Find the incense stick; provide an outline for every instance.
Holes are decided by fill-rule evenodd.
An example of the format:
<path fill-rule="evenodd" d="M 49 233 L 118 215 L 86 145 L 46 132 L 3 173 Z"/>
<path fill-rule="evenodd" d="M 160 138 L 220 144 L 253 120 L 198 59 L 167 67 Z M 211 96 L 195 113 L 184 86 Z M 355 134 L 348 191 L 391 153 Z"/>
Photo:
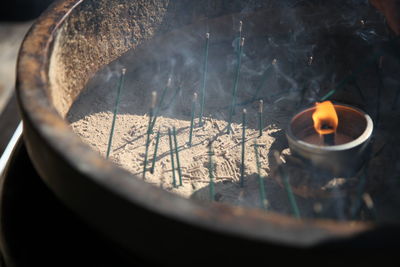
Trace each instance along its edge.
<path fill-rule="evenodd" d="M 247 110 L 245 109 L 243 109 L 242 122 L 242 145 L 241 164 L 241 170 L 240 183 L 240 187 L 244 188 L 244 179 L 245 161 L 245 147 L 246 129 L 246 116 Z"/>
<path fill-rule="evenodd" d="M 206 35 L 206 42 L 204 54 L 203 71 L 203 75 L 201 91 L 201 101 L 199 119 L 199 124 L 202 125 L 203 123 L 203 118 L 205 99 L 205 93 L 207 76 L 208 66 L 209 45 L 210 34 L 208 32 Z"/>
<path fill-rule="evenodd" d="M 188 143 L 191 148 L 192 145 L 192 139 L 194 124 L 194 120 L 196 107 L 197 97 L 198 97 L 196 92 L 195 94 L 194 92 L 192 101 L 191 116 L 191 121 L 190 126 L 189 139 Z"/>
<path fill-rule="evenodd" d="M 143 167 L 143 179 L 145 179 L 147 169 L 147 165 L 148 153 L 150 142 L 150 137 L 152 130 L 151 131 L 152 119 L 156 102 L 157 94 L 154 90 L 152 93 L 152 97 L 149 114 L 149 120 L 148 124 L 146 141 L 145 146 L 145 151 Z"/>
<path fill-rule="evenodd" d="M 210 191 L 210 200 L 213 201 L 215 200 L 215 196 L 214 179 L 214 168 L 213 157 L 214 153 L 212 143 L 212 141 L 210 141 L 209 146 L 209 153 L 208 151 L 209 157 L 209 167 L 208 165 L 209 173 L 210 183 L 209 187 Z"/>
<path fill-rule="evenodd" d="M 259 120 L 258 119 L 259 133 L 259 137 L 262 137 L 263 133 L 263 111 L 264 109 L 263 104 L 263 100 L 260 100 L 259 103 L 259 110 L 258 114 Z"/>
<path fill-rule="evenodd" d="M 179 156 L 179 152 L 177 138 L 176 129 L 174 125 L 173 130 L 173 135 L 175 147 L 175 151 L 176 157 L 177 165 L 179 180 L 179 185 L 181 186 L 183 185 L 182 180 L 182 174 L 180 164 Z"/>
<path fill-rule="evenodd" d="M 257 174 L 259 183 L 259 187 L 260 201 L 261 208 L 266 209 L 267 209 L 266 204 L 266 196 L 264 182 L 263 178 L 261 175 L 261 165 L 259 160 L 258 147 L 257 141 L 255 139 L 254 145 L 255 159 L 256 157 Z"/>
<path fill-rule="evenodd" d="M 156 138 L 156 142 L 153 156 L 152 162 L 151 173 L 154 174 L 155 167 L 157 155 L 159 143 L 160 135 L 160 130 L 158 130 Z"/>
<path fill-rule="evenodd" d="M 297 219 L 301 218 L 299 209 L 294 195 L 290 184 L 288 176 L 286 172 L 283 168 L 281 159 L 278 151 L 274 151 L 274 156 L 276 161 L 278 165 L 278 171 L 283 181 L 285 187 L 286 193 L 287 191 L 289 201 L 292 209 L 293 214 Z"/>
<path fill-rule="evenodd" d="M 170 84 L 169 86 L 170 81 L 169 79 L 168 85 L 164 88 L 162 92 L 161 97 L 157 106 L 157 108 L 155 108 L 153 121 L 152 121 L 150 129 L 150 132 L 152 132 L 155 125 L 157 119 L 161 110 L 162 105 L 165 98 L 167 92 L 170 86 Z"/>
<path fill-rule="evenodd" d="M 243 38 L 242 38 L 240 43 L 238 55 L 237 66 L 236 70 L 234 83 L 233 88 L 232 97 L 232 101 L 230 111 L 228 124 L 227 133 L 230 134 L 230 132 L 232 120 L 233 115 L 235 110 L 236 102 L 237 91 L 240 73 L 241 63 L 242 53 L 245 39 Z"/>
<path fill-rule="evenodd" d="M 236 49 L 240 50 L 238 49 L 240 49 L 240 45 L 242 37 L 243 22 L 241 21 L 239 21 L 238 37 L 238 40 Z"/>
<path fill-rule="evenodd" d="M 320 98 L 319 102 L 322 102 L 327 100 L 332 96 L 339 90 L 343 88 L 346 84 L 357 77 L 357 75 L 363 72 L 365 68 L 369 66 L 369 64 L 372 64 L 376 59 L 376 54 L 372 55 L 374 56 L 369 57 L 360 65 L 356 71 L 352 73 L 347 76 L 336 85 L 335 88 L 334 88 L 327 93 L 327 94 Z"/>
<path fill-rule="evenodd" d="M 126 70 L 124 67 L 121 72 L 121 75 L 118 83 L 117 96 L 114 108 L 112 123 L 110 132 L 107 150 L 106 154 L 106 158 L 108 159 L 111 151 L 113 137 L 115 128 L 115 124 L 117 115 L 119 109 L 120 99 L 121 92 L 124 85 Z"/>
<path fill-rule="evenodd" d="M 173 185 L 175 188 L 177 187 L 176 182 L 175 170 L 174 155 L 173 143 L 172 138 L 171 130 L 172 129 L 168 128 L 169 141 L 170 149 L 170 153 L 171 161 L 172 171 Z"/>

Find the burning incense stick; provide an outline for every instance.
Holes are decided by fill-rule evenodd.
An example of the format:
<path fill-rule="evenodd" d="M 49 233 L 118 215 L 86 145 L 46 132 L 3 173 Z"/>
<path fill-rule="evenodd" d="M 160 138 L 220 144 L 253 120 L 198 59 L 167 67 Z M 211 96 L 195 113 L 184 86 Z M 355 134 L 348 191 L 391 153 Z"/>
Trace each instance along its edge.
<path fill-rule="evenodd" d="M 257 141 L 255 139 L 254 145 L 255 159 L 256 157 L 257 174 L 259 183 L 259 187 L 260 201 L 261 208 L 266 209 L 267 209 L 266 204 L 266 196 L 264 182 L 263 178 L 261 175 L 261 165 L 259 160 L 258 147 Z"/>
<path fill-rule="evenodd" d="M 111 151 L 112 143 L 114 132 L 116 119 L 119 107 L 120 101 L 120 97 L 122 89 L 124 85 L 126 70 L 124 67 L 121 72 L 121 74 L 118 85 L 116 102 L 114 107 L 113 118 L 110 132 L 107 150 L 106 154 L 106 158 L 108 159 Z"/>
<path fill-rule="evenodd" d="M 206 35 L 206 42 L 204 55 L 203 70 L 203 75 L 201 91 L 201 101 L 199 119 L 199 124 L 202 125 L 203 123 L 203 118 L 205 99 L 205 93 L 207 76 L 208 66 L 208 61 L 209 47 L 209 43 L 210 35 L 208 32 Z"/>
<path fill-rule="evenodd" d="M 145 177 L 147 169 L 147 165 L 148 153 L 150 142 L 150 137 L 152 130 L 151 131 L 152 119 L 156 102 L 157 94 L 154 90 L 152 93 L 152 99 L 149 114 L 149 120 L 148 124 L 146 141 L 145 146 L 145 151 L 143 171 L 143 179 L 147 178 Z"/>
<path fill-rule="evenodd" d="M 232 102 L 230 110 L 229 119 L 228 124 L 227 133 L 230 134 L 230 132 L 232 120 L 233 115 L 235 110 L 236 102 L 237 89 L 239 80 L 241 64 L 242 53 L 245 39 L 243 38 L 242 38 L 240 43 L 238 55 L 237 66 L 236 70 L 234 83 L 232 95 Z"/>
<path fill-rule="evenodd" d="M 308 66 L 311 66 L 313 64 L 314 58 L 313 56 L 310 56 L 308 60 Z"/>
<path fill-rule="evenodd" d="M 258 115 L 259 119 L 258 124 L 259 122 L 259 137 L 262 137 L 263 133 L 263 111 L 264 109 L 263 104 L 263 100 L 260 100 L 259 103 L 259 110 Z"/>
<path fill-rule="evenodd" d="M 194 120 L 196 107 L 197 97 L 197 93 L 194 93 L 192 102 L 191 115 L 190 131 L 189 135 L 189 139 L 188 143 L 191 148 L 192 145 L 192 139 L 194 124 Z"/>
<path fill-rule="evenodd" d="M 241 21 L 239 21 L 239 25 L 238 36 L 237 48 L 239 51 L 240 47 L 240 43 L 242 38 L 242 36 L 243 22 Z"/>
<path fill-rule="evenodd" d="M 174 151 L 172 137 L 171 129 L 169 127 L 168 130 L 169 139 L 170 151 L 171 161 L 172 171 L 173 185 L 175 188 L 177 187 L 176 182 L 175 170 L 174 155 Z"/>
<path fill-rule="evenodd" d="M 242 122 L 242 145 L 241 164 L 241 172 L 240 181 L 240 185 L 243 189 L 244 185 L 244 179 L 245 161 L 245 147 L 246 129 L 246 118 L 247 110 L 245 109 L 243 109 Z"/>
<path fill-rule="evenodd" d="M 214 153 L 212 143 L 212 141 L 210 141 L 209 146 L 209 153 L 208 151 L 209 157 L 209 164 L 208 168 L 209 170 L 210 186 L 209 184 L 210 192 L 210 200 L 213 201 L 215 200 L 215 196 L 214 179 L 214 166 L 213 159 Z"/>
<path fill-rule="evenodd" d="M 156 138 L 156 142 L 153 156 L 152 162 L 151 173 L 154 174 L 155 167 L 157 155 L 159 143 L 160 135 L 160 130 L 158 130 Z"/>
<path fill-rule="evenodd" d="M 282 162 L 278 151 L 274 151 L 274 156 L 276 161 L 278 165 L 278 171 L 283 181 L 285 187 L 286 193 L 287 191 L 289 201 L 292 209 L 293 214 L 297 219 L 301 218 L 299 209 L 294 195 L 290 184 L 288 176 L 286 172 L 283 168 L 282 166 Z"/>
<path fill-rule="evenodd" d="M 156 122 L 157 118 L 158 117 L 162 107 L 163 102 L 165 98 L 167 92 L 170 86 L 170 80 L 169 80 L 167 85 L 163 90 L 161 97 L 157 106 L 157 108 L 155 108 L 153 121 L 151 123 L 150 132 L 152 132 Z"/>
<path fill-rule="evenodd" d="M 178 144 L 177 139 L 176 129 L 177 128 L 173 127 L 173 135 L 175 147 L 175 151 L 176 157 L 177 165 L 179 180 L 179 185 L 181 186 L 183 185 L 182 180 L 182 174 L 180 165 L 179 154 Z"/>
<path fill-rule="evenodd" d="M 151 120 L 154 114 L 154 110 L 156 105 L 157 99 L 157 92 L 153 91 L 152 94 L 150 109 L 149 115 L 150 113 L 150 118 Z"/>

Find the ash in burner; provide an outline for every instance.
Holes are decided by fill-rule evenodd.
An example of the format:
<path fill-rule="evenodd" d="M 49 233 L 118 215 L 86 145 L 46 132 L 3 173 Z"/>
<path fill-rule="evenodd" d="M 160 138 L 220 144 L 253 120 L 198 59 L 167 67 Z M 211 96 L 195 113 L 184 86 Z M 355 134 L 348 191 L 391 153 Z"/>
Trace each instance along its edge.
<path fill-rule="evenodd" d="M 399 167 L 393 160 L 400 150 L 396 139 L 380 137 L 399 131 L 389 117 L 399 116 L 397 111 L 389 111 L 388 106 L 377 106 L 376 90 L 382 93 L 380 101 L 390 100 L 400 84 L 396 77 L 398 63 L 386 55 L 380 67 L 375 68 L 377 57 L 376 49 L 387 40 L 378 17 L 366 6 L 350 17 L 345 13 L 335 13 L 325 7 L 321 9 L 315 6 L 311 8 L 294 8 L 277 11 L 264 10 L 254 13 L 235 14 L 201 21 L 196 24 L 154 37 L 99 72 L 88 85 L 86 90 L 69 111 L 68 118 L 74 130 L 94 149 L 105 155 L 107 148 L 116 95 L 116 80 L 123 65 L 128 69 L 117 116 L 110 159 L 120 166 L 142 178 L 144 168 L 146 181 L 182 196 L 203 201 L 215 200 L 219 202 L 250 207 L 264 207 L 268 210 L 294 215 L 300 217 L 347 219 L 384 220 L 396 217 L 392 212 L 400 203 L 395 196 L 394 175 Z M 379 119 L 381 123 L 375 139 L 372 155 L 354 177 L 337 177 L 315 170 L 287 152 L 284 130 L 295 110 L 307 104 L 329 98 L 358 106 Z M 153 89 L 157 92 L 159 113 L 151 133 L 149 129 L 149 111 Z M 194 93 L 198 94 L 192 144 L 188 145 L 190 135 Z M 282 152 L 283 162 L 277 161 L 273 155 L 274 150 Z M 214 148 L 211 165 L 209 147 L 210 139 Z M 241 108 L 247 109 L 246 121 L 242 117 Z M 263 112 L 259 112 L 259 100 L 263 100 Z M 393 142 L 381 150 L 378 144 Z M 243 29 L 239 31 L 239 20 L 243 20 Z M 176 128 L 176 144 L 171 129 Z M 389 195 L 397 199 L 389 204 Z M 379 174 L 376 164 L 385 171 Z M 154 154 L 157 162 L 152 170 Z M 383 190 L 390 190 L 391 194 L 382 194 Z M 263 125 L 263 132 L 259 131 L 259 124 Z M 265 18 L 269 18 L 271 23 L 265 23 Z M 210 38 L 203 38 L 210 31 Z M 143 165 L 147 154 L 148 163 Z M 384 205 L 381 214 L 379 206 Z M 202 118 L 199 123 L 199 111 Z"/>

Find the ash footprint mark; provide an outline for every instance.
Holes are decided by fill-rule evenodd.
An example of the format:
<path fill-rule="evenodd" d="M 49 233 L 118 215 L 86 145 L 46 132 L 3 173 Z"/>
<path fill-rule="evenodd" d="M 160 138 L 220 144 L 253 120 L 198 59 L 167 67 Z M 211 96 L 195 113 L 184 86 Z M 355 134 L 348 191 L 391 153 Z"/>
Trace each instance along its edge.
<path fill-rule="evenodd" d="M 199 180 L 203 178 L 201 177 L 205 177 L 206 173 L 202 163 L 200 162 L 194 162 L 187 168 L 186 175 L 190 177 L 193 180 Z"/>
<path fill-rule="evenodd" d="M 236 174 L 235 168 L 231 161 L 229 160 L 223 159 L 222 161 L 218 161 L 216 164 L 216 178 L 219 179 L 225 180 L 227 179 L 236 180 L 237 175 Z"/>

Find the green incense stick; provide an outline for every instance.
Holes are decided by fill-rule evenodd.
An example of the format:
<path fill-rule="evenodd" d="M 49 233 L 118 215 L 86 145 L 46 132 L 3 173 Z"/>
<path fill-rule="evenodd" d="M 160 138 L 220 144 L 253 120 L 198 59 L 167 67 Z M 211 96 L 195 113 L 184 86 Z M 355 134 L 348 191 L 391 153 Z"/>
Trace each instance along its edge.
<path fill-rule="evenodd" d="M 259 187 L 260 201 L 261 208 L 266 209 L 267 209 L 266 204 L 266 195 L 265 191 L 264 180 L 262 176 L 261 175 L 261 165 L 259 160 L 258 147 L 258 146 L 256 139 L 254 145 L 255 159 L 256 157 L 257 174 L 259 183 Z"/>
<path fill-rule="evenodd" d="M 209 47 L 209 43 L 210 35 L 208 32 L 206 35 L 206 42 L 204 54 L 203 71 L 203 76 L 201 90 L 201 101 L 200 105 L 199 124 L 202 125 L 203 123 L 204 106 L 205 102 L 205 93 L 207 76 L 208 68 L 208 63 Z"/>
<path fill-rule="evenodd" d="M 158 150 L 159 143 L 160 137 L 160 130 L 158 130 L 156 138 L 156 142 L 153 156 L 152 162 L 151 173 L 154 174 L 155 167 L 156 161 Z"/>
<path fill-rule="evenodd" d="M 190 126 L 189 139 L 188 143 L 191 148 L 192 145 L 192 140 L 194 124 L 194 120 L 196 107 L 197 97 L 197 93 L 194 93 L 192 102 L 191 115 L 191 121 Z"/>
<path fill-rule="evenodd" d="M 347 76 L 336 85 L 334 89 L 330 90 L 327 94 L 320 98 L 319 102 L 322 102 L 327 100 L 346 85 L 357 77 L 357 75 L 361 74 L 364 70 L 366 68 L 377 58 L 376 54 L 374 54 L 366 59 L 364 62 L 362 62 L 356 71 L 352 73 Z"/>
<path fill-rule="evenodd" d="M 245 148 L 246 130 L 246 118 L 247 110 L 245 109 L 243 109 L 242 122 L 242 142 L 241 167 L 240 171 L 241 171 L 240 181 L 240 185 L 243 189 L 244 185 L 244 179 L 245 161 Z"/>
<path fill-rule="evenodd" d="M 236 48 L 239 50 L 240 48 L 240 44 L 242 37 L 243 22 L 241 21 L 239 21 L 238 37 L 237 46 Z"/>
<path fill-rule="evenodd" d="M 176 157 L 177 165 L 179 180 L 179 185 L 181 186 L 183 185 L 182 180 L 182 174 L 180 165 L 179 152 L 176 129 L 177 128 L 173 127 L 173 135 L 175 147 L 175 151 Z"/>
<path fill-rule="evenodd" d="M 293 215 L 298 219 L 302 218 L 301 217 L 300 212 L 294 195 L 290 184 L 288 175 L 284 169 L 283 168 L 281 159 L 278 151 L 274 151 L 274 156 L 276 161 L 278 165 L 278 171 L 283 181 L 288 197 L 292 209 Z"/>
<path fill-rule="evenodd" d="M 151 122 L 150 132 L 152 132 L 155 125 L 157 119 L 161 110 L 163 102 L 165 98 L 167 92 L 170 86 L 169 83 L 163 90 L 161 96 L 161 97 L 157 106 L 155 109 L 154 116 L 152 123 Z"/>
<path fill-rule="evenodd" d="M 231 125 L 234 112 L 235 111 L 237 91 L 240 73 L 241 63 L 242 53 L 245 39 L 243 38 L 242 38 L 240 43 L 238 55 L 237 65 L 236 70 L 235 77 L 232 94 L 232 101 L 230 109 L 229 119 L 228 124 L 227 133 L 230 134 Z"/>
<path fill-rule="evenodd" d="M 263 111 L 264 109 L 263 104 L 263 100 L 260 100 L 259 103 L 259 110 L 258 114 L 259 120 L 259 137 L 262 137 L 263 133 Z"/>
<path fill-rule="evenodd" d="M 289 201 L 291 205 L 293 214 L 297 219 L 300 219 L 301 217 L 299 209 L 294 195 L 290 185 L 289 180 L 286 173 L 282 170 L 282 166 L 280 172 L 283 177 L 284 177 L 283 179 L 285 187 L 286 190 L 288 195 Z"/>
<path fill-rule="evenodd" d="M 168 128 L 169 141 L 170 149 L 171 162 L 172 170 L 173 185 L 175 188 L 177 187 L 176 182 L 175 170 L 174 155 L 173 143 L 172 138 L 171 130 L 172 129 Z"/>
<path fill-rule="evenodd" d="M 115 124 L 117 115 L 119 108 L 121 92 L 124 85 L 126 70 L 124 67 L 121 72 L 121 75 L 119 80 L 117 92 L 117 96 L 114 108 L 112 123 L 110 132 L 107 150 L 106 154 L 106 158 L 108 159 L 111 151 L 113 137 L 115 128 Z"/>
<path fill-rule="evenodd" d="M 149 120 L 148 124 L 146 141 L 145 146 L 145 153 L 143 167 L 143 179 L 145 179 L 147 168 L 148 153 L 150 142 L 150 138 L 152 130 L 151 129 L 152 119 L 154 111 L 157 95 L 157 94 L 154 90 L 152 93 L 152 100 L 149 113 Z"/>
<path fill-rule="evenodd" d="M 210 200 L 213 201 L 215 200 L 215 196 L 214 179 L 214 164 L 213 159 L 214 153 L 212 143 L 210 140 L 209 147 L 209 153 L 208 151 L 209 157 L 209 164 L 208 168 L 209 170 L 210 186 L 209 184 L 210 192 Z"/>

